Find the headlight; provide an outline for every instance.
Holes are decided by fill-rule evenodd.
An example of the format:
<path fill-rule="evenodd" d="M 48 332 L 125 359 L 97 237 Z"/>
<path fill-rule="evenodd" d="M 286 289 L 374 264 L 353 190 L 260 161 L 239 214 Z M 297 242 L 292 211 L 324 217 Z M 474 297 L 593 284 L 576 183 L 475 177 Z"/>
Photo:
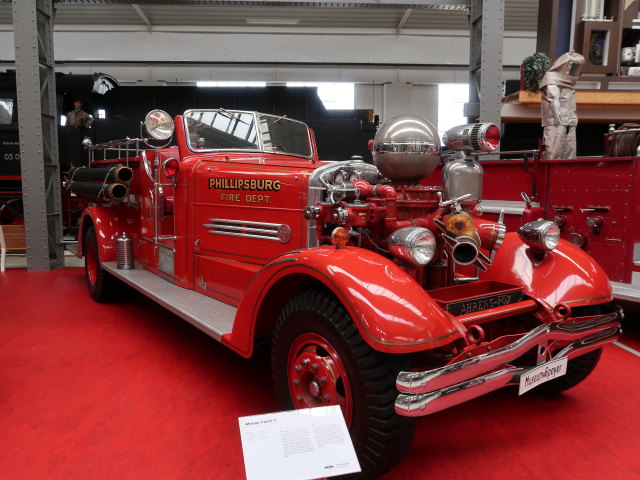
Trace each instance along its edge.
<path fill-rule="evenodd" d="M 154 139 L 163 141 L 170 139 L 174 132 L 174 122 L 169 114 L 161 110 L 153 110 L 147 114 L 144 123 L 145 127 L 149 135 Z"/>
<path fill-rule="evenodd" d="M 524 243 L 537 250 L 546 251 L 552 250 L 556 248 L 560 239 L 560 228 L 554 221 L 538 220 L 536 221 L 530 222 L 520 227 L 518 234 Z"/>
<path fill-rule="evenodd" d="M 495 124 L 489 123 L 477 123 L 455 126 L 443 134 L 443 143 L 446 149 L 457 151 L 489 152 L 494 150 L 498 147 L 500 140 L 500 130 Z"/>
<path fill-rule="evenodd" d="M 404 227 L 392 233 L 389 238 L 389 246 L 392 253 L 396 258 L 410 263 L 416 266 L 421 266 L 430 262 L 434 255 L 436 248 L 436 241 L 434 235 L 429 229 L 420 227 Z"/>

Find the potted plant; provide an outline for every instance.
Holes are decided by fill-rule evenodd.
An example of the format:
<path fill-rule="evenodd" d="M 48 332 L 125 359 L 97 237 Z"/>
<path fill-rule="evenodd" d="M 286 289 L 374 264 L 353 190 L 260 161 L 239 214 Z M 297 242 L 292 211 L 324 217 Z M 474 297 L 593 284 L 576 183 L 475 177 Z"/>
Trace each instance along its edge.
<path fill-rule="evenodd" d="M 550 67 L 552 63 L 551 59 L 546 54 L 538 52 L 525 58 L 522 63 L 521 68 L 521 90 L 529 91 L 534 93 L 539 91 L 540 83 L 544 74 Z"/>

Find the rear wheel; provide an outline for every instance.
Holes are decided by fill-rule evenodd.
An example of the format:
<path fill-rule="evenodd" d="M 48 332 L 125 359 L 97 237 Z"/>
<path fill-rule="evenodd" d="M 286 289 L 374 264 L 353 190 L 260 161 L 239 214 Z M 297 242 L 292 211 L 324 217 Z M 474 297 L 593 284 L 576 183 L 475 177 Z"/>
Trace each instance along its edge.
<path fill-rule="evenodd" d="M 287 303 L 278 320 L 272 345 L 272 370 L 275 388 L 284 409 L 305 408 L 329 405 L 340 405 L 363 471 L 348 478 L 367 479 L 376 478 L 396 465 L 403 457 L 411 443 L 415 428 L 414 420 L 396 415 L 394 405 L 396 396 L 395 380 L 400 367 L 399 362 L 394 358 L 371 349 L 364 341 L 344 308 L 330 295 L 316 291 L 308 291 L 298 295 Z"/>
<path fill-rule="evenodd" d="M 116 294 L 119 289 L 119 281 L 103 269 L 100 265 L 99 253 L 96 235 L 93 225 L 87 231 L 84 242 L 85 268 L 85 276 L 90 295 L 95 301 L 102 302 L 107 302 L 112 301 L 116 298 Z"/>

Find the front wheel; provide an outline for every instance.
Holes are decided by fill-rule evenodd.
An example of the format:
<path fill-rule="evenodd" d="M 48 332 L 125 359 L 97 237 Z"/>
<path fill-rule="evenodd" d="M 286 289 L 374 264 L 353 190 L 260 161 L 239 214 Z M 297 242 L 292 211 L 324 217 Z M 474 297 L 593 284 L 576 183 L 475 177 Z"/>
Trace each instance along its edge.
<path fill-rule="evenodd" d="M 566 374 L 562 376 L 542 384 L 531 391 L 543 395 L 554 395 L 569 389 L 579 384 L 589 376 L 595 368 L 600 359 L 602 352 L 602 348 L 592 351 L 568 361 Z"/>
<path fill-rule="evenodd" d="M 93 225 L 87 231 L 84 242 L 85 268 L 85 276 L 89 292 L 91 296 L 95 301 L 103 303 L 115 300 L 119 286 L 119 281 L 103 269 L 100 264 L 99 253 L 96 235 Z"/>
<path fill-rule="evenodd" d="M 545 395 L 554 395 L 574 387 L 583 381 L 593 372 L 599 361 L 603 350 L 600 348 L 572 359 L 568 361 L 566 374 L 562 376 L 542 384 L 531 391 L 538 394 Z M 602 313 L 600 306 L 582 306 L 574 308 L 573 312 L 575 316 L 581 316 L 598 315 Z"/>
<path fill-rule="evenodd" d="M 272 342 L 272 371 L 275 388 L 284 409 L 307 408 L 328 405 L 340 405 L 363 471 L 348 478 L 375 479 L 397 464 L 409 448 L 415 429 L 415 422 L 411 419 L 399 416 L 395 412 L 394 405 L 397 394 L 394 382 L 401 365 L 394 357 L 373 350 L 363 340 L 353 322 L 341 304 L 328 294 L 309 290 L 298 295 L 288 302 L 279 317 Z"/>

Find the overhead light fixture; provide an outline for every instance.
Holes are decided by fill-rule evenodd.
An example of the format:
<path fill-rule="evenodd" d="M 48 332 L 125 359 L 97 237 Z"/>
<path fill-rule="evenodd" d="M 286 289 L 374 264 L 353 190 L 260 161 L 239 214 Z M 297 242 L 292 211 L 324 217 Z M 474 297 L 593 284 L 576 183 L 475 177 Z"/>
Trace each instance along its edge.
<path fill-rule="evenodd" d="M 298 25 L 301 21 L 298 19 L 285 19 L 263 18 L 247 18 L 246 23 L 250 25 Z"/>
<path fill-rule="evenodd" d="M 197 87 L 256 87 L 258 88 L 267 86 L 266 82 L 260 81 L 197 81 L 196 84 Z"/>
<path fill-rule="evenodd" d="M 317 87 L 317 94 L 327 110 L 350 110 L 354 109 L 355 103 L 355 88 L 354 83 L 344 82 L 286 82 L 286 87 Z"/>

